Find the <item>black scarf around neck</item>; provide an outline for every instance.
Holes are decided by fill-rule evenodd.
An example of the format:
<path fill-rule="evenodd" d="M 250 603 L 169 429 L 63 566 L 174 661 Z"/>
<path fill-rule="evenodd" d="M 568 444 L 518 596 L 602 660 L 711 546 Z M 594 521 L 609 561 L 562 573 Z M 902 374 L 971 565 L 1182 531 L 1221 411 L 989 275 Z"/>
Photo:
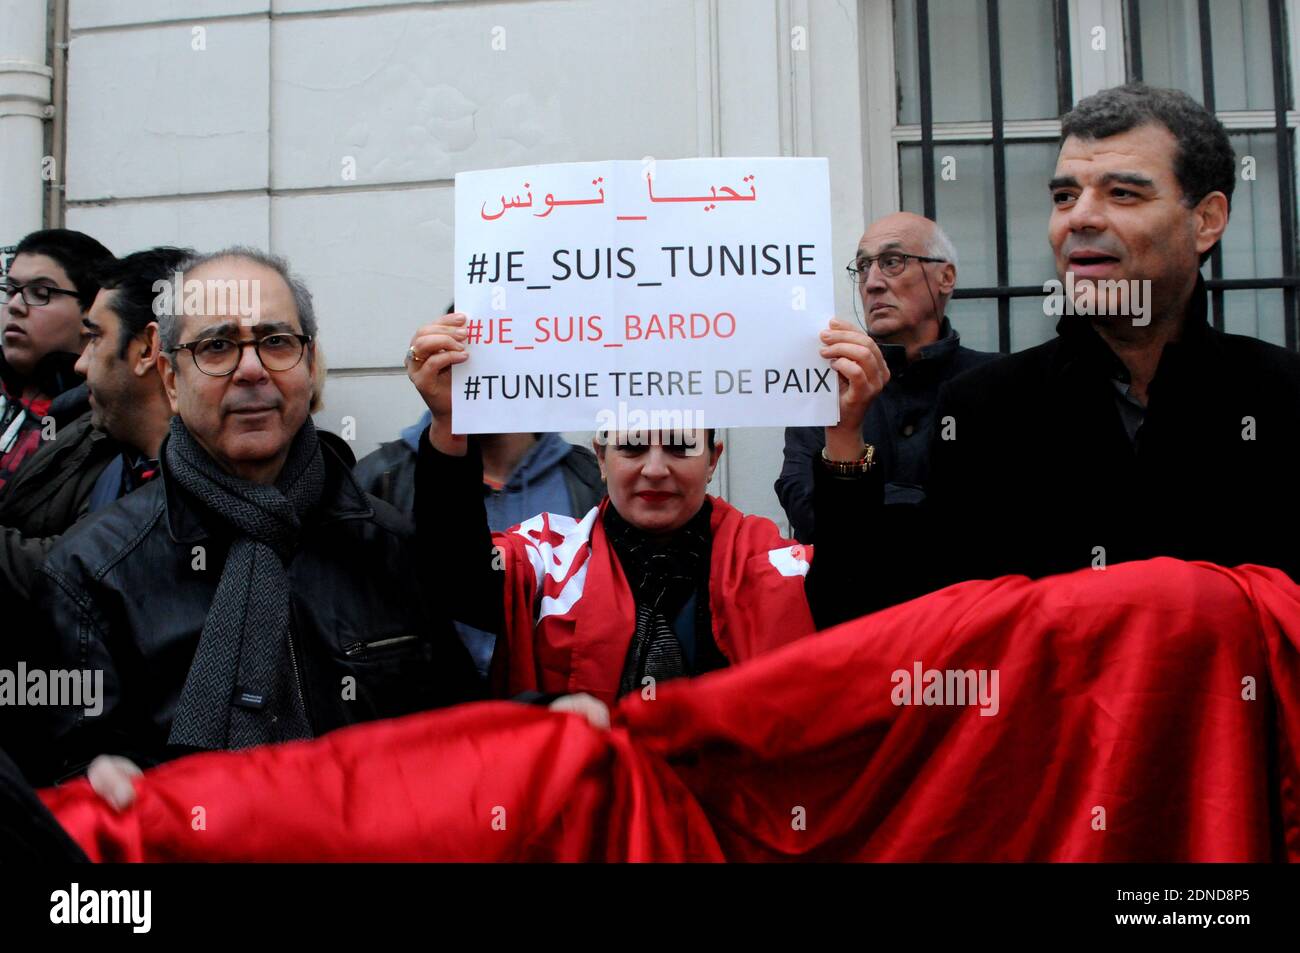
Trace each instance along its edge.
<path fill-rule="evenodd" d="M 324 488 L 325 468 L 314 425 L 309 417 L 293 440 L 284 468 L 274 485 L 255 484 L 228 474 L 207 454 L 176 415 L 163 451 L 167 475 L 228 526 L 234 535 L 168 735 L 171 744 L 208 749 L 231 749 L 312 736 L 301 685 L 290 643 L 290 584 L 286 567 L 299 544 L 304 515 L 319 504 Z"/>
<path fill-rule="evenodd" d="M 712 548 L 710 524 L 712 505 L 707 498 L 699 511 L 685 525 L 667 538 L 655 538 L 628 523 L 612 505 L 606 508 L 604 527 L 630 584 L 636 607 L 635 628 L 620 680 L 619 696 L 642 688 L 647 675 L 658 682 L 723 667 L 727 664 L 712 638 L 709 598 L 709 571 Z M 695 665 L 688 664 L 672 624 L 692 595 L 696 596 L 695 627 Z"/>

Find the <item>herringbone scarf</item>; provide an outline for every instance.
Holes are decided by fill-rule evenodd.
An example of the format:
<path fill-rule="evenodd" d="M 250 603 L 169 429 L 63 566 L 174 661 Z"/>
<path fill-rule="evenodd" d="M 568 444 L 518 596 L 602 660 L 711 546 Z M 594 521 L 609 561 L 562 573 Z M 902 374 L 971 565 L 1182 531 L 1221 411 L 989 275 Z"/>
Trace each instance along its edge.
<path fill-rule="evenodd" d="M 284 468 L 274 486 L 255 484 L 224 472 L 175 416 L 163 451 L 167 478 L 173 479 L 204 507 L 230 527 L 234 536 L 169 733 L 169 743 L 208 749 L 233 749 L 311 736 L 300 679 L 290 655 L 290 585 L 286 565 L 299 545 L 303 516 L 320 502 L 326 473 L 316 431 L 309 417 L 293 440 Z"/>
<path fill-rule="evenodd" d="M 710 502 L 706 499 L 699 512 L 667 540 L 655 539 L 628 523 L 612 505 L 607 508 L 604 521 L 606 532 L 629 581 L 636 607 L 635 629 L 620 679 L 619 695 L 641 689 L 646 675 L 659 682 L 685 675 L 697 674 L 726 664 L 711 636 L 708 584 L 711 553 Z M 683 656 L 681 644 L 671 624 L 692 594 L 696 595 L 695 631 L 696 657 L 692 667 Z"/>

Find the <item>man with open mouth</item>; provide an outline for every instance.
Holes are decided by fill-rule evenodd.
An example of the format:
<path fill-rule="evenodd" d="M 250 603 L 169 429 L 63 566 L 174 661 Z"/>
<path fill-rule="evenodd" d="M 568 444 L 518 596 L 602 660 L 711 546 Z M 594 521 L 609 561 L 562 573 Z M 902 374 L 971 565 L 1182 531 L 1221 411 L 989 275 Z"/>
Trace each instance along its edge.
<path fill-rule="evenodd" d="M 864 537 L 859 612 L 879 608 L 963 579 L 1022 574 L 1034 577 L 1164 555 L 1231 566 L 1251 562 L 1279 568 L 1300 579 L 1300 550 L 1293 535 L 1300 513 L 1291 460 L 1300 441 L 1300 356 L 1252 337 L 1223 333 L 1224 316 L 1212 322 L 1206 281 L 1199 271 L 1226 231 L 1238 165 L 1227 132 L 1213 114 L 1181 92 L 1130 84 L 1088 96 L 1063 118 L 1058 165 L 1046 188 L 1052 207 L 1048 230 L 1059 286 L 1074 297 L 1063 307 L 1059 296 L 1044 298 L 1045 314 L 1061 315 L 1055 339 L 958 376 L 940 394 L 925 502 L 888 507 L 879 485 L 858 520 Z"/>

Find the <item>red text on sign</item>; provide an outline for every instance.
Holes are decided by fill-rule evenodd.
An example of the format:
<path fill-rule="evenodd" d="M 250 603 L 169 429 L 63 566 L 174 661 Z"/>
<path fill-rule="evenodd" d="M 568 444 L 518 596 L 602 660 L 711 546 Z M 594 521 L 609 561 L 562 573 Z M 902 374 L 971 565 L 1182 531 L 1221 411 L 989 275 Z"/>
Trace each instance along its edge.
<path fill-rule="evenodd" d="M 712 316 L 701 313 L 671 313 L 661 316 L 655 312 L 644 318 L 635 314 L 625 315 L 625 341 L 675 340 L 699 339 L 707 337 L 728 338 L 735 334 L 737 320 L 730 312 L 720 312 Z"/>

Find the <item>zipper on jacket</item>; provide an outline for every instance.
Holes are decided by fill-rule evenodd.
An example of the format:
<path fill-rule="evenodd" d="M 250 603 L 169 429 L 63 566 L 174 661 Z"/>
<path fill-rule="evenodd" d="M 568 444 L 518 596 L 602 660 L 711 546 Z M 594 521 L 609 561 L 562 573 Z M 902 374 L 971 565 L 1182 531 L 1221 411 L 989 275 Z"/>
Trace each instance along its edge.
<path fill-rule="evenodd" d="M 373 650 L 391 647 L 395 645 L 417 641 L 419 637 L 415 635 L 403 635 L 371 642 L 352 642 L 344 647 L 345 654 L 350 657 L 355 657 Z"/>
<path fill-rule="evenodd" d="M 296 691 L 304 714 L 311 737 L 315 737 L 316 733 L 310 710 L 307 705 L 299 667 L 296 654 L 293 626 L 290 624 L 288 634 L 288 647 Z"/>

